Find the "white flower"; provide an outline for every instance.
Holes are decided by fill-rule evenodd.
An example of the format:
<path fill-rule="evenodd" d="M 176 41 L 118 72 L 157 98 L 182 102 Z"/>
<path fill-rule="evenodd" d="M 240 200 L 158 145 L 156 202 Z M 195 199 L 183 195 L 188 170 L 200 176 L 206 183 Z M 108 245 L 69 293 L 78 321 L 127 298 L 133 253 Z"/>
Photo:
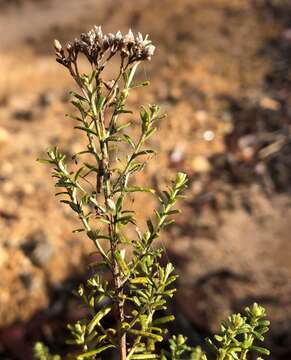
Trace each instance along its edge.
<path fill-rule="evenodd" d="M 103 33 L 101 27 L 102 26 L 94 26 L 94 30 L 96 34 L 96 38 L 99 40 L 102 39 L 103 35 Z"/>
<path fill-rule="evenodd" d="M 145 49 L 145 54 L 147 59 L 150 60 L 151 58 L 154 54 L 155 50 L 155 46 L 153 45 L 148 45 Z"/>
<path fill-rule="evenodd" d="M 129 44 L 130 44 L 134 43 L 134 39 L 135 41 L 134 36 L 132 30 L 130 29 L 128 33 L 124 36 L 124 43 Z"/>

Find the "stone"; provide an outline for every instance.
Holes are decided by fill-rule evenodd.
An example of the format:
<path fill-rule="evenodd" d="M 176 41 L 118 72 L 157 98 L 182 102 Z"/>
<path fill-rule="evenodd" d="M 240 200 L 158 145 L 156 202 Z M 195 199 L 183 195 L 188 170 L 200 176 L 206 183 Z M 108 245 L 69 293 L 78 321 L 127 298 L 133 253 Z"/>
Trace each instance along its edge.
<path fill-rule="evenodd" d="M 203 139 L 208 142 L 213 141 L 215 137 L 215 133 L 211 130 L 206 130 L 203 134 Z"/>
<path fill-rule="evenodd" d="M 15 190 L 15 186 L 13 182 L 11 181 L 5 181 L 2 186 L 2 190 L 4 194 L 9 195 L 11 195 Z"/>
<path fill-rule="evenodd" d="M 205 156 L 199 155 L 194 157 L 191 163 L 192 169 L 197 173 L 206 173 L 210 171 L 211 170 L 211 166 L 208 160 Z"/>
<path fill-rule="evenodd" d="M 8 255 L 7 251 L 4 247 L 0 245 L 0 268 L 2 268 L 6 263 L 8 259 Z"/>
<path fill-rule="evenodd" d="M 263 97 L 260 102 L 260 106 L 264 109 L 268 110 L 277 111 L 280 109 L 281 105 L 279 102 L 269 97 Z"/>
<path fill-rule="evenodd" d="M 0 169 L 1 173 L 1 176 L 7 177 L 11 175 L 13 173 L 14 169 L 14 167 L 11 161 L 5 160 L 2 162 L 1 163 Z"/>
<path fill-rule="evenodd" d="M 172 163 L 178 163 L 183 160 L 185 156 L 183 147 L 177 146 L 172 150 L 172 151 L 170 155 L 170 159 Z"/>
<path fill-rule="evenodd" d="M 48 91 L 41 94 L 40 95 L 38 99 L 38 104 L 41 108 L 45 108 L 51 105 L 56 99 L 56 97 L 54 93 Z"/>
<path fill-rule="evenodd" d="M 32 110 L 29 110 L 24 109 L 20 110 L 17 110 L 13 112 L 12 117 L 17 120 L 22 121 L 26 121 L 28 122 L 33 120 L 33 114 Z"/>
<path fill-rule="evenodd" d="M 207 120 L 208 119 L 208 115 L 207 111 L 203 110 L 199 110 L 195 112 L 195 117 L 199 123 L 203 125 Z"/>
<path fill-rule="evenodd" d="M 35 266 L 40 267 L 44 267 L 48 262 L 51 258 L 54 252 L 53 244 L 49 240 L 46 234 L 42 231 L 37 231 L 28 236 L 22 244 L 21 248 L 24 253 L 31 261 Z"/>
<path fill-rule="evenodd" d="M 23 183 L 22 190 L 25 195 L 32 195 L 35 191 L 35 186 L 33 184 L 29 183 L 25 183 L 24 185 Z"/>
<path fill-rule="evenodd" d="M 0 146 L 3 145 L 5 145 L 9 140 L 10 136 L 9 132 L 5 129 L 6 128 L 0 127 Z"/>

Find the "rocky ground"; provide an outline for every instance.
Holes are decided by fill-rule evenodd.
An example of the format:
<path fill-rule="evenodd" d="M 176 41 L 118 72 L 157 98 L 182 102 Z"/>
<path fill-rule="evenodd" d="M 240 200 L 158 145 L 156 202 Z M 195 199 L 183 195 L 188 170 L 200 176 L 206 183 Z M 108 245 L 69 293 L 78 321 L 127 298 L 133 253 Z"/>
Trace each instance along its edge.
<path fill-rule="evenodd" d="M 95 24 L 102 24 L 106 31 L 126 30 L 130 28 L 150 34 L 158 49 L 153 61 L 142 67 L 139 77 L 151 80 L 152 85 L 133 95 L 131 106 L 136 110 L 141 103 L 159 103 L 168 114 L 153 144 L 159 153 L 146 170 L 144 177 L 158 189 L 162 188 L 179 168 L 191 177 L 186 199 L 181 206 L 183 213 L 162 239 L 168 256 L 177 266 L 180 277 L 177 294 L 172 306 L 177 318 L 176 327 L 184 331 L 191 340 L 200 341 L 204 335 L 217 329 L 219 321 L 233 311 L 239 311 L 247 304 L 257 301 L 266 307 L 272 322 L 272 331 L 268 339 L 273 352 L 272 359 L 289 359 L 291 352 L 291 282 L 290 207 L 291 172 L 290 148 L 291 85 L 290 60 L 291 51 L 290 4 L 283 0 L 165 0 L 111 1 L 79 0 L 5 1 L 0 2 L 0 86 L 0 312 L 0 359 L 29 359 L 31 344 L 40 337 L 48 343 L 61 344 L 63 336 L 64 322 L 79 316 L 81 310 L 69 299 L 71 291 L 83 274 L 91 246 L 81 237 L 71 233 L 77 222 L 67 210 L 57 203 L 48 169 L 36 162 L 47 147 L 57 144 L 69 155 L 80 147 L 81 141 L 72 130 L 72 125 L 63 115 L 72 110 L 68 104 L 68 90 L 73 86 L 70 78 L 55 61 L 51 45 L 54 38 L 66 41 Z M 152 202 L 147 202 L 140 220 L 152 210 Z"/>

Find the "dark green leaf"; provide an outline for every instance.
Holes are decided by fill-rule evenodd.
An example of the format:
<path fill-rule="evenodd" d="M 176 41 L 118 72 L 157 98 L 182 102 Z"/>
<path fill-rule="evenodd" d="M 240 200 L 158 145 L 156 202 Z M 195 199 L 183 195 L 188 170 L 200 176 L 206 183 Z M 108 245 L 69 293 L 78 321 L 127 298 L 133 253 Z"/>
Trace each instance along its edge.
<path fill-rule="evenodd" d="M 96 132 L 89 128 L 81 126 L 76 126 L 73 128 L 81 130 L 85 132 L 93 135 L 98 136 Z"/>

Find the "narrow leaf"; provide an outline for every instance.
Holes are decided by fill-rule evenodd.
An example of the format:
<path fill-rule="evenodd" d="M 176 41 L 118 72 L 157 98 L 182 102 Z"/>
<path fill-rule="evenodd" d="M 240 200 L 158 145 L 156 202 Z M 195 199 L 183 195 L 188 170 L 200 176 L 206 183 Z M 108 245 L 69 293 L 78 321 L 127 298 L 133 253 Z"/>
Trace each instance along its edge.
<path fill-rule="evenodd" d="M 100 348 L 89 351 L 80 355 L 78 355 L 77 359 L 80 360 L 84 359 L 89 358 L 106 350 L 109 348 L 115 347 L 116 346 L 109 344 L 111 345 L 107 345 L 100 347 Z"/>
<path fill-rule="evenodd" d="M 87 326 L 88 335 L 89 334 L 92 332 L 96 325 L 98 325 L 101 319 L 107 315 L 111 310 L 111 308 L 112 307 L 108 306 L 99 311 L 93 318 L 89 323 Z"/>
<path fill-rule="evenodd" d="M 139 360 L 154 359 L 158 359 L 159 357 L 158 355 L 154 354 L 148 354 L 144 353 L 146 354 L 139 354 L 133 355 L 129 358 L 133 360 Z"/>
<path fill-rule="evenodd" d="M 73 128 L 78 129 L 84 131 L 87 133 L 89 133 L 93 135 L 97 136 L 97 133 L 95 132 L 91 129 L 86 127 L 80 126 L 76 126 Z"/>
<path fill-rule="evenodd" d="M 147 338 L 153 339 L 159 342 L 163 341 L 163 337 L 159 335 L 144 331 L 140 330 L 133 329 L 129 329 L 129 332 L 135 335 Z"/>
<path fill-rule="evenodd" d="M 146 192 L 154 194 L 155 192 L 155 190 L 150 188 L 135 186 L 129 186 L 131 187 L 127 187 L 123 190 L 126 192 Z"/>

